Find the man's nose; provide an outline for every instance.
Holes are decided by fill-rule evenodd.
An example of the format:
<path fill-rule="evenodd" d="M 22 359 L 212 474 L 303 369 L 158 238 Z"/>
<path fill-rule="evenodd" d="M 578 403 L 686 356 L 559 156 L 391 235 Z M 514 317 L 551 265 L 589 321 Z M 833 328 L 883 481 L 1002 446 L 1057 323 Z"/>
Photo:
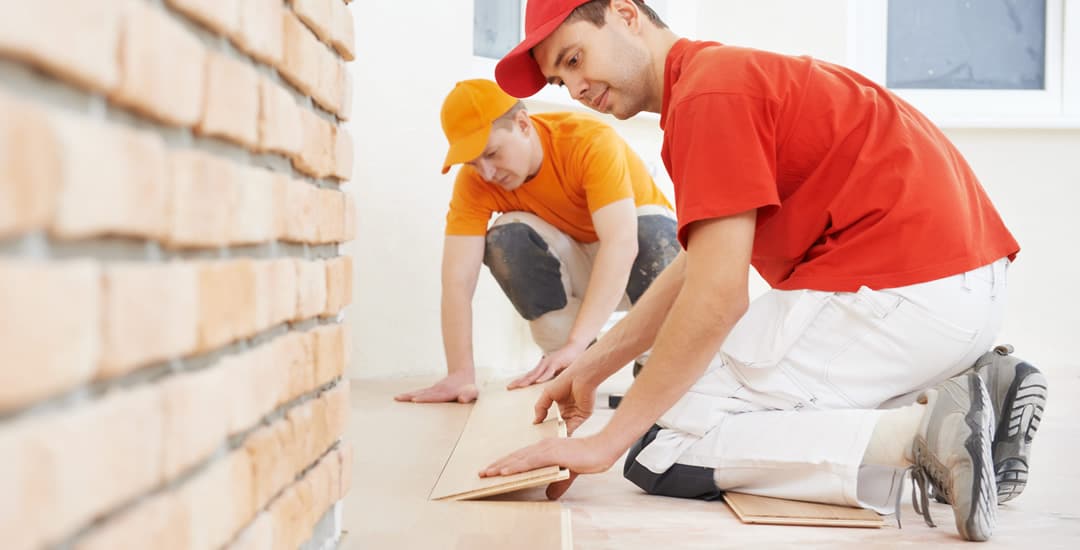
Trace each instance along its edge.
<path fill-rule="evenodd" d="M 480 159 L 478 162 L 478 166 L 482 178 L 487 181 L 491 181 L 494 177 L 495 169 L 491 162 L 486 159 Z"/>
<path fill-rule="evenodd" d="M 564 81 L 572 98 L 577 101 L 582 101 L 586 99 L 589 87 L 587 81 L 584 79 L 573 79 Z"/>

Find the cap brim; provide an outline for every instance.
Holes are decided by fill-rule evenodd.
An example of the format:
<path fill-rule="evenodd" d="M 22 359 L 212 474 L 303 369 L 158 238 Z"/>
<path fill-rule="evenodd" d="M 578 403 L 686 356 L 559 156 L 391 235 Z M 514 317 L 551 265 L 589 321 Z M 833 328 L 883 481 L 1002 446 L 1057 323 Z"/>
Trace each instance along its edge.
<path fill-rule="evenodd" d="M 490 124 L 452 143 L 445 158 L 442 173 L 446 174 L 453 165 L 468 162 L 479 157 L 483 152 L 490 136 L 491 128 Z"/>
<path fill-rule="evenodd" d="M 548 37 L 561 25 L 577 6 L 553 19 L 526 36 L 525 40 L 503 57 L 497 64 L 495 70 L 495 80 L 503 90 L 512 96 L 519 98 L 525 98 L 533 95 L 539 91 L 547 84 L 547 80 L 531 52 L 534 47 Z"/>

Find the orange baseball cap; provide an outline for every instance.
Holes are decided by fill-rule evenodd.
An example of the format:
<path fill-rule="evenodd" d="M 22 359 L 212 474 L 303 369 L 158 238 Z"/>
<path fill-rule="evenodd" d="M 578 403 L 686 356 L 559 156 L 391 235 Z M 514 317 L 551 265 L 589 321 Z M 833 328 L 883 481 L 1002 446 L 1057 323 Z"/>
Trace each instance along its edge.
<path fill-rule="evenodd" d="M 519 98 L 531 96 L 548 84 L 531 52 L 532 48 L 545 39 L 559 27 L 574 10 L 591 0 L 528 0 L 526 8 L 525 23 L 525 38 L 521 43 L 502 58 L 496 66 L 495 75 L 498 84 L 508 93 Z"/>
<path fill-rule="evenodd" d="M 518 100 L 504 92 L 495 82 L 484 79 L 474 79 L 458 82 L 444 101 L 441 112 L 441 120 L 443 131 L 449 143 L 449 148 L 441 173 L 446 174 L 452 165 L 470 161 L 480 156 L 487 145 L 493 122 L 506 113 L 516 104 Z"/>

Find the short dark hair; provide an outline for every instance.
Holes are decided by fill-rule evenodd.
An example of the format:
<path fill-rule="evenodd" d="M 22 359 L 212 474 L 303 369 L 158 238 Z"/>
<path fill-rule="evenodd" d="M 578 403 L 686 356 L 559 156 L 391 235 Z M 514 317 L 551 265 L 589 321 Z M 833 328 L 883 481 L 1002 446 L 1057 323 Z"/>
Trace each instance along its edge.
<path fill-rule="evenodd" d="M 526 110 L 525 104 L 519 100 L 505 113 L 493 121 L 493 126 L 498 127 L 503 127 L 503 128 L 512 126 L 515 117 L 519 111 Z"/>
<path fill-rule="evenodd" d="M 602 27 L 605 23 L 605 14 L 610 5 L 611 0 L 590 0 L 590 1 L 578 7 L 567 17 L 566 22 L 573 22 L 579 20 L 584 20 L 588 21 L 597 27 Z M 637 7 L 648 16 L 649 20 L 653 22 L 658 28 L 669 28 L 654 10 L 646 4 L 644 0 L 631 0 Z"/>

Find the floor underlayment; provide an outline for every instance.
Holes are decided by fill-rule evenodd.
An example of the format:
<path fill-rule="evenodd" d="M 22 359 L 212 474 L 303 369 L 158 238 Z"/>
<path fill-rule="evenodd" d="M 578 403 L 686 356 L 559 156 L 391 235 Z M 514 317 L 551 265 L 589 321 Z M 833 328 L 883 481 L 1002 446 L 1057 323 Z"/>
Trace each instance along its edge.
<path fill-rule="evenodd" d="M 349 435 L 356 448 L 353 487 L 344 504 L 342 549 L 544 549 L 571 548 L 590 549 L 627 550 L 665 548 L 743 548 L 753 545 L 771 548 L 892 548 L 903 545 L 971 546 L 957 537 L 949 506 L 934 503 L 930 509 L 940 528 L 930 529 L 912 509 L 909 496 L 905 498 L 902 530 L 890 516 L 882 529 L 824 528 L 741 524 L 724 503 L 648 496 L 621 477 L 622 460 L 606 473 L 580 477 L 558 504 L 545 501 L 542 487 L 476 502 L 431 502 L 427 498 L 468 417 L 470 407 L 455 404 L 425 405 L 395 403 L 392 395 L 431 382 L 431 378 L 385 380 L 354 379 Z M 993 539 L 978 548 L 1074 548 L 1080 537 L 1080 468 L 1073 466 L 1080 461 L 1080 370 L 1050 372 L 1050 399 L 1032 455 L 1032 481 L 1023 495 L 999 508 L 998 525 Z M 601 408 L 578 432 L 578 436 L 596 432 L 608 421 L 613 411 Z"/>

